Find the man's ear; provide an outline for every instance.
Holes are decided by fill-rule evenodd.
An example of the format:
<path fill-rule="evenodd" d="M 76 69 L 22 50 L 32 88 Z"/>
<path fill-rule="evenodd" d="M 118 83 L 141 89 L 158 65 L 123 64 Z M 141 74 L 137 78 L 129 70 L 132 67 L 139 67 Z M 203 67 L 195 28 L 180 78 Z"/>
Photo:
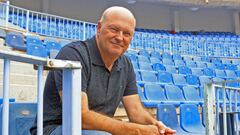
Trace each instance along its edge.
<path fill-rule="evenodd" d="M 100 32 L 100 28 L 101 30 L 102 25 L 100 21 L 98 21 L 97 26 L 97 34 L 101 33 Z"/>

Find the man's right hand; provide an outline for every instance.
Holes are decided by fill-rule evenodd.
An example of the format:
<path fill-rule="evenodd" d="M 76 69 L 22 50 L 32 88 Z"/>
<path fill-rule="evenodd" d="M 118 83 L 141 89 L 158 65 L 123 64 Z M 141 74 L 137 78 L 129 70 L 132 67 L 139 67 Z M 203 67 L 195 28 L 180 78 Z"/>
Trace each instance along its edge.
<path fill-rule="evenodd" d="M 139 131 L 137 135 L 160 135 L 159 131 L 157 126 L 153 125 L 141 125 L 141 128 L 140 126 Z"/>

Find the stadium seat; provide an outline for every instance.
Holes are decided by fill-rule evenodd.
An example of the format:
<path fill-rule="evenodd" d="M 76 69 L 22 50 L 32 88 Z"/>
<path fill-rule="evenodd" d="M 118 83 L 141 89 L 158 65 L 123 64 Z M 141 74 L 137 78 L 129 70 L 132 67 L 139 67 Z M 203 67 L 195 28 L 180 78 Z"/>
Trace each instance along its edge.
<path fill-rule="evenodd" d="M 138 65 L 139 65 L 139 69 L 142 70 L 153 71 L 151 64 L 146 62 L 139 62 Z"/>
<path fill-rule="evenodd" d="M 175 85 L 182 86 L 188 85 L 187 84 L 187 83 L 184 75 L 180 74 L 172 74 L 173 81 Z"/>
<path fill-rule="evenodd" d="M 217 66 L 213 63 L 206 63 L 208 68 L 215 69 L 216 67 Z"/>
<path fill-rule="evenodd" d="M 150 60 L 148 59 L 149 58 L 141 55 L 138 55 L 137 58 L 138 58 L 138 62 L 143 62 L 150 63 Z"/>
<path fill-rule="evenodd" d="M 229 59 L 222 59 L 221 62 L 222 60 L 222 64 L 231 64 L 231 60 Z"/>
<path fill-rule="evenodd" d="M 9 135 L 30 135 L 30 131 L 29 130 L 33 124 L 37 111 L 37 104 L 35 103 L 10 103 L 9 106 Z M 2 105 L 0 108 L 0 117 L 2 117 Z M 0 129 L 0 135 L 1 135 L 2 131 L 2 128 L 1 128 Z M 1 120 L 0 122 L 0 126 L 2 127 L 2 122 Z"/>
<path fill-rule="evenodd" d="M 236 71 L 229 70 L 225 70 L 226 76 L 226 78 L 237 78 L 237 76 L 235 72 Z"/>
<path fill-rule="evenodd" d="M 237 70 L 237 66 L 233 64 L 225 64 L 225 69 L 228 70 Z"/>
<path fill-rule="evenodd" d="M 195 56 L 194 58 L 193 56 L 193 61 L 197 62 L 202 61 L 201 57 L 199 57 Z"/>
<path fill-rule="evenodd" d="M 126 56 L 133 62 L 137 62 L 137 56 L 135 54 L 129 53 L 125 53 Z"/>
<path fill-rule="evenodd" d="M 29 45 L 31 46 L 27 46 L 27 54 L 40 57 L 44 57 L 44 58 L 48 57 L 48 53 L 45 47 L 44 46 L 34 45 Z"/>
<path fill-rule="evenodd" d="M 206 68 L 207 67 L 206 63 L 201 61 L 197 61 L 196 64 L 198 68 Z"/>
<path fill-rule="evenodd" d="M 183 60 L 174 60 L 174 65 L 177 66 L 185 66 L 185 64 Z"/>
<path fill-rule="evenodd" d="M 168 59 L 172 60 L 172 55 L 168 53 L 164 52 L 162 55 L 162 59 Z"/>
<path fill-rule="evenodd" d="M 137 62 L 132 62 L 132 63 L 134 70 L 139 70 L 139 67 Z"/>
<path fill-rule="evenodd" d="M 221 64 L 222 63 L 220 59 L 218 58 L 212 58 L 211 61 L 212 63 L 217 64 Z"/>
<path fill-rule="evenodd" d="M 187 84 L 190 85 L 197 87 L 199 86 L 199 80 L 197 76 L 193 75 L 186 75 L 186 78 L 185 76 Z"/>
<path fill-rule="evenodd" d="M 195 62 L 193 61 L 185 61 L 187 67 L 194 68 L 198 67 L 197 66 Z"/>
<path fill-rule="evenodd" d="M 175 130 L 176 130 L 177 134 L 178 135 L 194 135 L 192 134 L 187 132 L 182 129 L 179 124 L 178 119 L 178 118 L 175 107 L 171 104 L 159 104 L 157 108 L 157 119 L 158 121 L 162 121 L 166 126 L 171 128 Z"/>
<path fill-rule="evenodd" d="M 158 74 L 158 79 L 159 83 L 164 84 L 173 84 L 172 79 L 172 75 L 170 73 L 162 71 L 159 71 Z"/>
<path fill-rule="evenodd" d="M 181 55 L 177 54 L 173 54 L 173 56 L 172 54 L 173 60 L 182 60 L 182 59 Z"/>
<path fill-rule="evenodd" d="M 36 36 L 26 36 L 26 45 L 27 47 L 31 45 L 36 45 L 43 46 L 43 44 L 41 40 Z"/>
<path fill-rule="evenodd" d="M 240 60 L 238 59 L 232 59 L 232 64 L 239 65 L 240 65 Z"/>
<path fill-rule="evenodd" d="M 146 71 L 142 71 L 140 72 L 143 83 L 154 83 L 158 82 L 157 77 L 155 72 Z"/>
<path fill-rule="evenodd" d="M 56 42 L 58 41 L 54 38 L 47 37 L 45 38 L 44 39 L 44 43 L 51 42 Z"/>
<path fill-rule="evenodd" d="M 165 85 L 165 88 L 166 96 L 168 100 L 168 102 L 170 102 L 176 106 L 178 106 L 183 103 L 187 103 L 185 99 L 181 89 L 178 87 L 174 85 Z"/>
<path fill-rule="evenodd" d="M 205 68 L 204 67 L 203 72 L 205 76 L 214 77 L 215 75 L 215 70 L 214 70 L 211 68 Z"/>
<path fill-rule="evenodd" d="M 204 84 L 209 83 L 211 82 L 210 77 L 206 76 L 199 76 L 200 86 L 204 86 Z"/>
<path fill-rule="evenodd" d="M 192 74 L 198 76 L 202 76 L 203 74 L 202 68 L 191 68 L 191 70 Z"/>
<path fill-rule="evenodd" d="M 216 77 L 225 78 L 226 78 L 226 74 L 225 74 L 224 70 L 215 69 L 215 71 Z"/>
<path fill-rule="evenodd" d="M 215 68 L 221 70 L 225 70 L 225 65 L 220 63 L 218 63 L 214 65 L 217 67 Z"/>
<path fill-rule="evenodd" d="M 178 73 L 181 74 L 187 75 L 188 74 L 192 74 L 191 71 L 191 69 L 189 67 L 185 66 L 179 66 L 178 69 Z"/>
<path fill-rule="evenodd" d="M 168 72 L 173 74 L 177 74 L 178 72 L 175 66 L 167 66 L 166 64 L 165 68 L 167 73 Z"/>
<path fill-rule="evenodd" d="M 11 32 L 7 33 L 5 40 L 6 47 L 7 46 L 9 46 L 17 50 L 24 51 L 26 51 L 26 45 L 24 43 L 24 39 L 23 34 L 14 32 Z"/>
<path fill-rule="evenodd" d="M 138 53 L 139 55 L 144 56 L 148 58 L 150 57 L 150 54 L 145 50 L 140 50 Z"/>
<path fill-rule="evenodd" d="M 240 78 L 240 70 L 239 70 L 235 71 L 235 72 L 238 78 L 239 76 Z"/>
<path fill-rule="evenodd" d="M 165 65 L 163 65 L 159 63 L 156 63 L 152 65 L 153 70 L 156 71 L 165 71 L 166 70 L 164 66 Z"/>
<path fill-rule="evenodd" d="M 166 65 L 173 66 L 174 64 L 172 60 L 173 59 L 165 59 L 167 58 L 163 59 L 162 60 L 163 65 Z"/>
<path fill-rule="evenodd" d="M 150 56 L 156 58 L 160 59 L 161 57 L 160 53 L 156 51 L 152 51 L 150 54 Z"/>
<path fill-rule="evenodd" d="M 44 44 L 46 44 L 46 48 L 49 54 L 51 52 L 49 51 L 53 49 L 56 50 L 60 50 L 61 49 L 61 45 L 57 42 L 54 42 L 48 41 Z"/>
<path fill-rule="evenodd" d="M 183 89 L 183 91 L 186 101 L 188 101 L 192 103 L 201 104 L 201 106 L 204 102 L 203 99 L 201 99 L 200 95 L 197 89 L 195 88 L 197 87 L 191 86 L 185 86 L 181 89 Z"/>
<path fill-rule="evenodd" d="M 194 104 L 184 104 L 180 105 L 180 124 L 182 128 L 186 131 L 190 133 L 205 134 L 205 129 L 202 124 L 200 120 L 200 113 L 198 111 L 198 107 Z"/>
<path fill-rule="evenodd" d="M 145 84 L 144 87 L 144 91 L 146 98 L 149 102 L 150 103 L 144 104 L 146 107 L 157 107 L 157 105 L 167 101 L 164 90 L 160 85 L 156 84 Z"/>
<path fill-rule="evenodd" d="M 153 64 L 157 63 L 161 63 L 163 62 L 159 59 L 154 57 L 150 57 L 150 62 Z"/>
<path fill-rule="evenodd" d="M 185 55 L 184 57 L 183 55 L 183 60 L 188 61 L 192 61 L 192 59 L 193 61 L 192 56 Z"/>

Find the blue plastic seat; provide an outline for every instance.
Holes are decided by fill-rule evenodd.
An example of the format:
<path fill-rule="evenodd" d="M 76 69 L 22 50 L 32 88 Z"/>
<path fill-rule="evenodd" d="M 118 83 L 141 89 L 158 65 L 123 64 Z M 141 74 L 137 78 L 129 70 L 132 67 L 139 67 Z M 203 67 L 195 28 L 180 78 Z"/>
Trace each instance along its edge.
<path fill-rule="evenodd" d="M 204 67 L 203 72 L 205 76 L 214 77 L 215 75 L 215 71 L 213 69 L 209 68 L 205 68 Z"/>
<path fill-rule="evenodd" d="M 238 59 L 232 59 L 232 64 L 239 65 L 240 65 L 240 60 Z"/>
<path fill-rule="evenodd" d="M 157 119 L 158 121 L 162 121 L 166 126 L 171 128 L 175 130 L 176 130 L 177 134 L 178 135 L 194 135 L 192 134 L 187 132 L 182 129 L 179 124 L 178 119 L 178 118 L 175 107 L 171 104 L 159 104 L 157 108 Z"/>
<path fill-rule="evenodd" d="M 186 101 L 183 94 L 181 89 L 178 87 L 174 85 L 165 85 L 165 88 L 166 96 L 168 100 L 168 102 L 170 102 L 176 106 L 178 106 L 183 103 L 186 103 Z"/>
<path fill-rule="evenodd" d="M 137 62 L 137 56 L 135 54 L 129 53 L 125 53 L 126 56 L 133 62 Z"/>
<path fill-rule="evenodd" d="M 150 62 L 153 64 L 157 63 L 161 63 L 163 62 L 159 59 L 154 57 L 150 57 Z"/>
<path fill-rule="evenodd" d="M 221 63 L 217 63 L 216 65 L 215 63 L 216 69 L 222 70 L 225 70 L 225 65 Z"/>
<path fill-rule="evenodd" d="M 182 58 L 180 54 L 174 54 L 172 55 L 173 59 L 174 60 L 182 60 Z"/>
<path fill-rule="evenodd" d="M 237 76 L 235 72 L 236 71 L 230 70 L 225 70 L 226 76 L 228 78 L 237 78 Z"/>
<path fill-rule="evenodd" d="M 169 65 L 173 66 L 174 64 L 172 60 L 173 59 L 162 59 L 162 63 L 165 65 Z"/>
<path fill-rule="evenodd" d="M 197 89 L 195 88 L 197 87 L 191 86 L 185 86 L 181 89 L 183 89 L 183 91 L 186 101 L 188 101 L 192 103 L 201 104 L 205 103 L 202 101 L 204 100 L 200 98 L 200 95 Z"/>
<path fill-rule="evenodd" d="M 217 66 L 213 63 L 206 63 L 208 68 L 215 69 L 216 67 Z"/>
<path fill-rule="evenodd" d="M 170 73 L 162 71 L 159 71 L 158 74 L 158 79 L 159 83 L 164 84 L 172 84 L 173 83 L 172 80 L 172 75 Z"/>
<path fill-rule="evenodd" d="M 229 59 L 222 59 L 221 62 L 222 60 L 222 64 L 231 64 L 231 60 Z"/>
<path fill-rule="evenodd" d="M 224 70 L 220 70 L 216 69 L 215 70 L 216 77 L 225 78 L 226 78 L 226 74 L 225 74 Z"/>
<path fill-rule="evenodd" d="M 162 52 L 162 59 L 168 59 L 172 60 L 172 55 L 168 53 L 164 52 L 163 54 Z"/>
<path fill-rule="evenodd" d="M 206 68 L 207 67 L 206 63 L 201 61 L 197 61 L 196 64 L 198 68 Z"/>
<path fill-rule="evenodd" d="M 195 62 L 193 61 L 185 61 L 187 67 L 194 68 L 198 67 L 197 66 Z"/>
<path fill-rule="evenodd" d="M 192 61 L 192 59 L 193 61 L 192 56 L 183 56 L 183 59 L 186 61 Z"/>
<path fill-rule="evenodd" d="M 142 71 L 140 72 L 142 80 L 142 81 L 146 83 L 149 82 L 149 83 L 153 83 L 156 82 L 154 83 L 158 82 L 157 77 L 155 73 L 156 72 Z"/>
<path fill-rule="evenodd" d="M 156 51 L 152 51 L 150 54 L 150 56 L 156 58 L 160 59 L 161 57 L 160 53 Z"/>
<path fill-rule="evenodd" d="M 240 70 L 239 70 L 235 71 L 235 72 L 238 78 L 239 76 L 240 78 Z"/>
<path fill-rule="evenodd" d="M 202 61 L 202 58 L 200 57 L 195 56 L 194 58 L 193 56 L 193 61 L 197 62 Z"/>
<path fill-rule="evenodd" d="M 174 60 L 174 65 L 177 66 L 185 66 L 185 64 L 183 60 Z"/>
<path fill-rule="evenodd" d="M 43 44 L 41 40 L 36 36 L 26 36 L 26 45 L 27 47 L 31 45 L 36 45 L 43 46 Z"/>
<path fill-rule="evenodd" d="M 46 48 L 49 54 L 50 50 L 54 49 L 55 50 L 60 50 L 61 49 L 61 45 L 57 42 L 48 41 L 44 44 L 46 44 Z"/>
<path fill-rule="evenodd" d="M 44 43 L 51 42 L 56 42 L 58 41 L 54 38 L 45 37 L 47 38 L 44 39 Z"/>
<path fill-rule="evenodd" d="M 210 83 L 211 82 L 210 77 L 206 76 L 199 76 L 200 86 L 204 86 L 206 83 Z"/>
<path fill-rule="evenodd" d="M 177 67 L 171 66 L 165 66 L 166 72 L 168 72 L 174 74 L 178 73 L 177 69 L 175 68 Z"/>
<path fill-rule="evenodd" d="M 202 76 L 203 74 L 202 68 L 191 68 L 191 70 L 192 74 L 198 76 Z"/>
<path fill-rule="evenodd" d="M 139 62 L 138 65 L 139 65 L 139 69 L 142 70 L 153 71 L 152 67 L 150 63 L 143 62 Z"/>
<path fill-rule="evenodd" d="M 143 62 L 150 63 L 150 60 L 148 59 L 149 58 L 141 55 L 138 55 L 137 58 L 138 58 L 138 62 Z"/>
<path fill-rule="evenodd" d="M 225 64 L 226 71 L 227 70 L 237 70 L 237 66 L 233 64 Z"/>
<path fill-rule="evenodd" d="M 185 66 L 179 66 L 178 69 L 178 73 L 181 74 L 187 75 L 188 74 L 192 74 L 191 71 L 191 69 L 189 67 Z"/>
<path fill-rule="evenodd" d="M 35 118 L 37 111 L 37 104 L 35 103 L 10 103 L 9 106 L 9 135 L 30 135 L 30 130 L 29 130 L 32 126 L 35 119 Z M 0 117 L 2 117 L 2 107 L 1 105 L 0 112 Z M 1 128 L 0 129 L 0 135 L 1 135 L 2 131 L 2 128 Z M 0 126 L 2 127 L 2 122 L 1 120 L 0 122 Z"/>
<path fill-rule="evenodd" d="M 212 58 L 211 61 L 212 63 L 217 64 L 221 64 L 222 63 L 220 59 L 218 58 Z"/>
<path fill-rule="evenodd" d="M 40 57 L 44 57 L 44 58 L 48 57 L 48 53 L 46 48 L 44 46 L 34 45 L 29 45 L 31 46 L 27 46 L 27 54 Z"/>
<path fill-rule="evenodd" d="M 5 40 L 6 47 L 7 46 L 9 46 L 17 50 L 24 51 L 26 51 L 26 45 L 24 43 L 24 38 L 23 34 L 14 32 L 11 32 L 7 33 Z"/>
<path fill-rule="evenodd" d="M 153 70 L 156 71 L 165 71 L 166 70 L 164 66 L 165 65 L 163 65 L 159 63 L 156 63 L 152 65 Z"/>
<path fill-rule="evenodd" d="M 190 133 L 194 133 L 205 134 L 205 129 L 200 120 L 200 112 L 199 114 L 198 107 L 194 104 L 184 104 L 180 105 L 180 124 L 182 128 L 186 131 Z"/>
<path fill-rule="evenodd" d="M 183 86 L 188 84 L 187 83 L 184 75 L 180 74 L 172 74 L 173 81 L 175 85 Z"/>
<path fill-rule="evenodd" d="M 186 83 L 187 81 L 188 85 L 192 85 L 196 87 L 200 86 L 199 85 L 199 80 L 197 76 L 193 75 L 186 75 L 185 79 L 186 77 Z"/>
<path fill-rule="evenodd" d="M 150 55 L 146 50 L 141 50 L 137 53 L 140 55 L 147 57 L 147 58 L 151 56 Z"/>
<path fill-rule="evenodd" d="M 157 104 L 160 104 L 167 101 L 164 90 L 160 85 L 156 84 L 145 84 L 144 87 L 144 91 L 146 98 L 149 102 L 145 104 L 143 104 L 147 107 L 157 107 Z"/>

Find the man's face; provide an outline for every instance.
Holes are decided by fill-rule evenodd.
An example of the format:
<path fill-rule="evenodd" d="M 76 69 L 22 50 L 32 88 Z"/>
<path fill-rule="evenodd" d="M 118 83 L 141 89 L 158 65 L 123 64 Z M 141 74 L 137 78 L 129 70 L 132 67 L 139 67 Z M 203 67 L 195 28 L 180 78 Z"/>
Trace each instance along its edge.
<path fill-rule="evenodd" d="M 130 19 L 122 15 L 110 15 L 102 22 L 98 22 L 98 26 L 97 37 L 99 41 L 99 48 L 101 52 L 106 54 L 110 56 L 115 56 L 119 57 L 120 56 L 126 51 L 129 46 L 134 33 L 135 25 L 135 21 L 132 19 Z"/>

